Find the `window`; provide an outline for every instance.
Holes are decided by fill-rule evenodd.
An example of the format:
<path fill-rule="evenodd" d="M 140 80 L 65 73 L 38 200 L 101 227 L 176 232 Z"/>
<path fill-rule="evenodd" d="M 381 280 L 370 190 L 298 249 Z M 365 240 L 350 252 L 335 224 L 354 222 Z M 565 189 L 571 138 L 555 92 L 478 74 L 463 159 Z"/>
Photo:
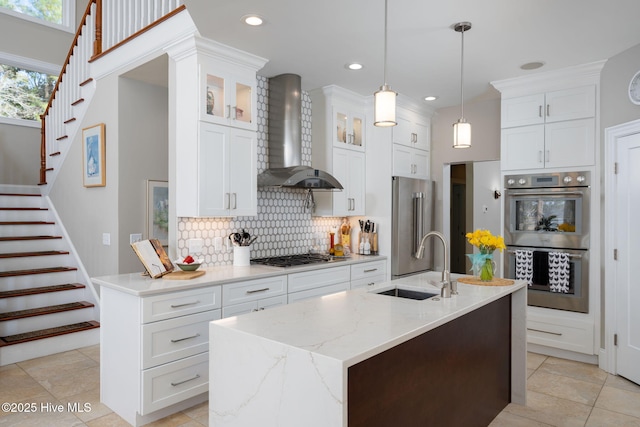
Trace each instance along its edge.
<path fill-rule="evenodd" d="M 75 0 L 0 0 L 0 12 L 45 25 L 63 29 L 71 32 L 75 32 Z"/>
<path fill-rule="evenodd" d="M 44 111 L 57 79 L 58 67 L 54 65 L 28 59 L 0 53 L 0 122 L 5 123 L 29 126 L 40 126 L 40 116 Z"/>

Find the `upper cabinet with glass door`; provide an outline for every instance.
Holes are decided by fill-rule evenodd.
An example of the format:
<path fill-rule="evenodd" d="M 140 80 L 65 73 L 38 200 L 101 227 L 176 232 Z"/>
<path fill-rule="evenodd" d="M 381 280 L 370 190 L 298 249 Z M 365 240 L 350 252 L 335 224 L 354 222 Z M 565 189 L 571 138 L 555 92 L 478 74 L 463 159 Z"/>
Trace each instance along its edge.
<path fill-rule="evenodd" d="M 205 59 L 200 65 L 200 70 L 202 77 L 202 84 L 200 108 L 200 116 L 203 121 L 252 130 L 256 130 L 256 116 L 257 112 L 256 101 L 256 82 L 255 71 L 244 73 L 236 68 L 232 71 L 222 64 L 208 64 Z"/>
<path fill-rule="evenodd" d="M 365 99 L 360 95 L 337 86 L 333 85 L 313 90 L 309 92 L 312 102 L 312 121 L 313 137 L 321 139 L 322 144 L 330 144 L 336 147 L 361 151 L 365 150 Z M 314 141 L 315 145 L 321 141 Z"/>

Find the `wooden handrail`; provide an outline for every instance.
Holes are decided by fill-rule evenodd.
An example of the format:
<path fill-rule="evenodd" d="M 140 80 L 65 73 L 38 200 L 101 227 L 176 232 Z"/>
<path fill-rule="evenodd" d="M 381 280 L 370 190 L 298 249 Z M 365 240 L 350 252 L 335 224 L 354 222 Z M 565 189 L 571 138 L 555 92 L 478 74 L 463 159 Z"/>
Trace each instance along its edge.
<path fill-rule="evenodd" d="M 99 16 L 101 21 L 102 11 L 101 12 L 102 0 L 89 0 L 83 16 L 81 20 L 72 43 L 61 70 L 46 107 L 41 117 L 41 157 L 40 180 L 41 185 L 46 184 L 46 146 L 45 123 L 47 115 L 59 88 L 61 82 L 65 73 L 74 49 L 77 46 L 79 37 L 82 33 L 82 29 L 86 23 L 87 19 L 91 12 L 91 5 L 96 2 L 96 20 Z M 94 55 L 101 53 L 101 23 L 96 21 L 96 33 L 100 32 L 99 47 L 96 39 L 94 43 Z M 96 47 L 100 52 L 96 52 Z"/>

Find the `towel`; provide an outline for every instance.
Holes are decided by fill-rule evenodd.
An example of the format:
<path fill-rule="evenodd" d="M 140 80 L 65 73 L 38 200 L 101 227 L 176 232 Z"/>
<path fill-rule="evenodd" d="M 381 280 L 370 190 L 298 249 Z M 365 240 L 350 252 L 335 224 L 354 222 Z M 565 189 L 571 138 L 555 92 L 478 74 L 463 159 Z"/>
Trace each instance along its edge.
<path fill-rule="evenodd" d="M 532 286 L 533 270 L 533 251 L 529 250 L 515 250 L 516 260 L 516 280 L 524 280 L 527 282 L 528 286 Z"/>
<path fill-rule="evenodd" d="M 533 276 L 532 280 L 535 285 L 545 288 L 549 286 L 549 259 L 548 252 L 542 251 L 533 251 Z"/>
<path fill-rule="evenodd" d="M 569 288 L 570 268 L 570 258 L 567 253 L 559 252 L 549 252 L 549 259 L 548 263 L 549 269 L 549 284 L 551 292 L 569 293 L 570 287 Z"/>

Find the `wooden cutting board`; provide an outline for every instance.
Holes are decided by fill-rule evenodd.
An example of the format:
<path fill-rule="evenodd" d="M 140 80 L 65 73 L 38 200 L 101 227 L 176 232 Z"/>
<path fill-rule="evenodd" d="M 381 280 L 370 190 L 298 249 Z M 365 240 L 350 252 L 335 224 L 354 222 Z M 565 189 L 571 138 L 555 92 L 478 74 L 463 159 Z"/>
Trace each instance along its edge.
<path fill-rule="evenodd" d="M 199 277 L 204 275 L 207 272 L 203 270 L 198 270 L 194 271 L 175 271 L 162 276 L 163 279 L 174 280 L 187 280 Z"/>
<path fill-rule="evenodd" d="M 480 280 L 480 279 L 473 277 L 475 278 L 458 278 L 457 281 L 461 283 L 476 285 L 483 286 L 508 286 L 513 284 L 514 282 L 513 280 L 493 277 L 492 281 L 486 282 Z"/>

